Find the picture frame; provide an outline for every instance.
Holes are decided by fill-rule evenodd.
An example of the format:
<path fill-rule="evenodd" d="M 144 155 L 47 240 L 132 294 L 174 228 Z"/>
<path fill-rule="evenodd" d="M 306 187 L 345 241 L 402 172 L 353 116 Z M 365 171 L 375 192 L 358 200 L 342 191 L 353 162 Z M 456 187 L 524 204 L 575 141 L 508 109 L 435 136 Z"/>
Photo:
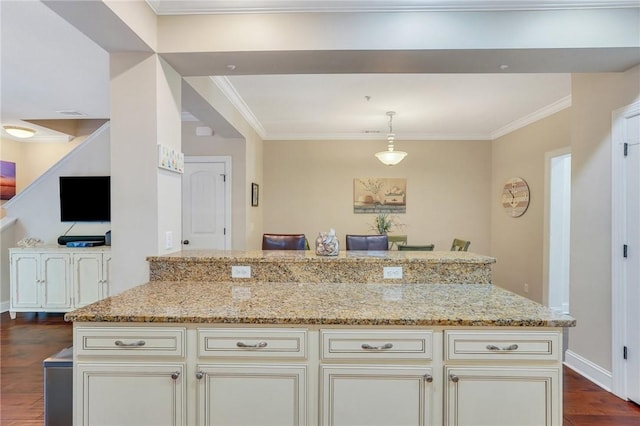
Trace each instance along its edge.
<path fill-rule="evenodd" d="M 407 197 L 407 178 L 354 178 L 353 206 L 355 214 L 402 214 L 406 213 Z"/>
<path fill-rule="evenodd" d="M 16 163 L 8 161 L 0 161 L 0 200 L 8 200 L 12 198 L 16 195 Z"/>
<path fill-rule="evenodd" d="M 251 206 L 255 207 L 259 205 L 259 185 L 256 183 L 252 183 L 251 186 Z"/>

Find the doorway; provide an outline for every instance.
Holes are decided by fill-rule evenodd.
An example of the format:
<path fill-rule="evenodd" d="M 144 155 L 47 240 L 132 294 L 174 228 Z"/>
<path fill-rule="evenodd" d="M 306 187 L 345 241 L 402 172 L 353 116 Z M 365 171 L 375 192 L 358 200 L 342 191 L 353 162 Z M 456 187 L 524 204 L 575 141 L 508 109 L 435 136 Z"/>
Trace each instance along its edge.
<path fill-rule="evenodd" d="M 545 208 L 545 239 L 544 274 L 546 283 L 545 287 L 547 291 L 546 305 L 559 312 L 569 314 L 570 276 L 570 230 L 571 208 L 571 155 L 570 148 L 559 149 L 545 154 L 546 185 Z"/>
<path fill-rule="evenodd" d="M 640 403 L 640 309 L 640 229 L 640 101 L 613 112 L 613 125 L 611 142 L 612 154 L 612 315 L 613 328 L 612 349 L 612 391 L 619 397 Z"/>
<path fill-rule="evenodd" d="M 198 249 L 202 250 L 213 249 L 225 250 L 231 248 L 231 158 L 226 156 L 220 157 L 205 156 L 207 157 L 186 157 L 184 172 L 182 179 L 182 249 Z"/>

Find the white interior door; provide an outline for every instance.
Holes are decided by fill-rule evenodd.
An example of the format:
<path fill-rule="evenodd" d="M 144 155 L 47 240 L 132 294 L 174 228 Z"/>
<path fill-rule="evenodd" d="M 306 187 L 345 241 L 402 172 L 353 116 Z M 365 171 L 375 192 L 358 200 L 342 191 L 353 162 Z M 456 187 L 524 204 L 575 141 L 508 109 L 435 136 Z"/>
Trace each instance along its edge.
<path fill-rule="evenodd" d="M 640 404 L 640 268 L 640 114 L 627 118 L 627 152 L 625 172 L 626 224 L 627 251 L 626 264 L 626 288 L 627 336 L 626 340 L 627 352 L 627 380 L 628 398 Z"/>
<path fill-rule="evenodd" d="M 230 244 L 230 169 L 230 162 L 229 158 L 213 157 L 193 157 L 185 159 L 185 167 L 182 179 L 182 222 L 183 249 L 230 249 Z"/>
<path fill-rule="evenodd" d="M 611 141 L 612 169 L 612 322 L 612 390 L 617 396 L 640 403 L 640 312 L 638 308 L 640 304 L 640 101 L 613 112 L 612 117 L 613 124 Z"/>

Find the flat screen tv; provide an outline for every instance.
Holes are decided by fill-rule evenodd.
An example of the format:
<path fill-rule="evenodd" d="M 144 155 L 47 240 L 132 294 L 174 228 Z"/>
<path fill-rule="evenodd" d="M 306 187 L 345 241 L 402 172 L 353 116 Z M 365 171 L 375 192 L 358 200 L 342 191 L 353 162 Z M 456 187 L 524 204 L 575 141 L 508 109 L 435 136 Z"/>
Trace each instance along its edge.
<path fill-rule="evenodd" d="M 110 222 L 110 176 L 59 176 L 60 208 L 61 222 Z"/>

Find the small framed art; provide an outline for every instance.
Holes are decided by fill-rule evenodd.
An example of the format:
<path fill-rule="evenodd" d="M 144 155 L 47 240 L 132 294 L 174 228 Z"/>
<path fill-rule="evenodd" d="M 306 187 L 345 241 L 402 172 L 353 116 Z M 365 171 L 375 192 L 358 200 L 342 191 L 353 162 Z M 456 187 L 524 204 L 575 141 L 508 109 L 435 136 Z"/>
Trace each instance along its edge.
<path fill-rule="evenodd" d="M 259 204 L 259 185 L 256 183 L 252 183 L 251 186 L 251 206 L 258 206 Z"/>

